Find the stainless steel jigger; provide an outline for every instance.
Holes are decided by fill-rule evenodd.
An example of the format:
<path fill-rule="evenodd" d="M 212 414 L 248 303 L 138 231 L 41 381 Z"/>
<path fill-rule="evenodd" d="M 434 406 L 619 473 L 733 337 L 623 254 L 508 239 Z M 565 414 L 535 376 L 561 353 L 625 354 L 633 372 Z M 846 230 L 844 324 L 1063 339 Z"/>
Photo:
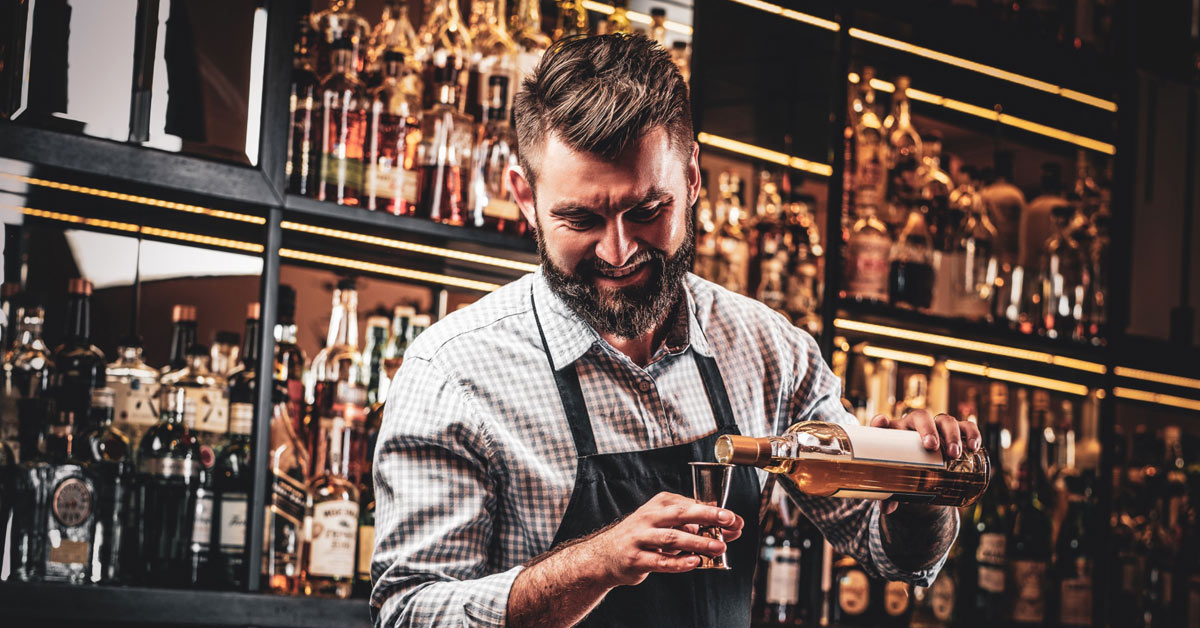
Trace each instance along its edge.
<path fill-rule="evenodd" d="M 724 508 L 728 496 L 732 467 L 728 464 L 701 462 L 691 462 L 694 498 L 698 503 Z M 727 570 L 731 568 L 727 562 L 725 552 L 717 556 L 711 557 L 701 554 L 698 569 L 716 569 Z M 723 541 L 722 531 L 720 527 L 700 526 L 698 535 Z"/>

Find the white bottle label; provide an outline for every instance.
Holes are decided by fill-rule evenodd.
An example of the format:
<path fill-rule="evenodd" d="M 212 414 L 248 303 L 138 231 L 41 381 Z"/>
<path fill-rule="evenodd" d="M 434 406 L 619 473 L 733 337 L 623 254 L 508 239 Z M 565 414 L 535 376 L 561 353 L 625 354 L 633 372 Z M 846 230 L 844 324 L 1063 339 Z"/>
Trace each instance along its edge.
<path fill-rule="evenodd" d="M 107 386 L 114 390 L 114 422 L 118 424 L 126 424 L 144 427 L 155 425 L 159 421 L 158 413 L 153 399 L 158 386 L 135 378 L 125 382 L 115 378 L 108 380 Z"/>
<path fill-rule="evenodd" d="M 328 501 L 314 505 L 310 533 L 310 556 L 308 573 L 315 576 L 335 578 L 352 578 L 355 573 L 358 509 L 357 503 L 342 501 Z"/>
<path fill-rule="evenodd" d="M 931 599 L 931 609 L 934 616 L 942 622 L 949 622 L 953 619 L 956 600 L 956 586 L 954 580 L 946 574 L 941 574 L 930 589 Z"/>
<path fill-rule="evenodd" d="M 1013 560 L 1012 564 L 1013 581 L 1016 589 L 1012 610 L 1012 620 L 1019 622 L 1043 622 L 1045 613 L 1045 585 L 1047 565 L 1042 561 Z"/>
<path fill-rule="evenodd" d="M 796 604 L 800 601 L 799 592 L 800 567 L 801 551 L 794 547 L 776 547 L 773 552 L 767 568 L 767 583 L 765 596 L 767 604 L 789 605 Z"/>
<path fill-rule="evenodd" d="M 364 525 L 359 528 L 358 539 L 358 549 L 357 574 L 359 578 L 371 579 L 371 563 L 374 546 L 375 531 L 374 526 L 370 526 Z"/>
<path fill-rule="evenodd" d="M 250 403 L 231 403 L 229 415 L 229 429 L 230 433 L 247 435 L 251 434 L 252 430 L 254 414 L 254 406 Z"/>
<path fill-rule="evenodd" d="M 947 466 L 940 451 L 930 451 L 924 448 L 919 432 L 875 428 L 850 424 L 839 424 L 850 439 L 854 461 L 871 461 L 943 469 Z"/>
<path fill-rule="evenodd" d="M 978 576 L 980 589 L 992 593 L 1002 593 L 1005 589 L 1005 575 L 1003 566 L 1006 554 L 1006 539 L 1004 535 L 996 533 L 985 533 L 980 536 L 976 556 L 978 564 Z"/>
<path fill-rule="evenodd" d="M 247 497 L 244 493 L 223 495 L 221 503 L 220 528 L 220 543 L 222 551 L 238 552 L 245 547 L 247 520 Z"/>
<path fill-rule="evenodd" d="M 194 426 L 196 430 L 204 432 L 224 434 L 229 430 L 229 419 L 228 415 L 229 405 L 226 391 L 193 387 L 188 387 L 186 391 L 187 398 L 193 401 L 195 405 L 195 421 Z"/>
<path fill-rule="evenodd" d="M 898 617 L 904 615 L 909 608 L 910 600 L 908 586 L 905 582 L 890 581 L 885 584 L 885 592 L 884 601 L 887 614 L 894 617 Z"/>
<path fill-rule="evenodd" d="M 212 495 L 203 489 L 199 489 L 197 497 L 195 515 L 193 520 L 192 537 L 192 548 L 206 548 L 210 545 L 213 508 Z"/>
<path fill-rule="evenodd" d="M 860 615 L 865 612 L 869 605 L 870 600 L 869 581 L 865 573 L 857 569 L 846 571 L 838 580 L 838 602 L 843 612 L 849 615 Z"/>

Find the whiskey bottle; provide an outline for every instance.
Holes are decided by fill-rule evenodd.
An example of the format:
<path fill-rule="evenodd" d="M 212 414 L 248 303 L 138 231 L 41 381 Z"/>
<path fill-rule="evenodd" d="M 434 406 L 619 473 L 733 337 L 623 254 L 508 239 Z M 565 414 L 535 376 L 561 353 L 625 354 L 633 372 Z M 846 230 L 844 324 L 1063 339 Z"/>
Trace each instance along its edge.
<path fill-rule="evenodd" d="M 751 262 L 748 227 L 746 217 L 741 204 L 741 184 L 738 175 L 722 171 L 719 179 L 721 196 L 717 213 L 724 216 L 717 235 L 718 250 L 722 261 L 719 267 L 717 283 L 729 290 L 743 294 L 749 294 L 749 271 Z"/>
<path fill-rule="evenodd" d="M 320 177 L 317 199 L 350 206 L 359 205 L 363 181 L 363 152 L 366 127 L 366 92 L 353 65 L 353 47 L 347 39 L 338 39 L 331 44 L 331 71 L 322 78 L 320 87 L 322 147 Z"/>
<path fill-rule="evenodd" d="M 230 432 L 228 445 L 218 455 L 212 471 L 213 508 L 210 546 L 212 550 L 211 583 L 218 588 L 239 590 L 247 586 L 248 566 L 245 560 L 248 517 L 248 498 L 252 489 L 253 471 L 251 436 L 254 416 L 254 402 L 230 400 Z"/>
<path fill-rule="evenodd" d="M 786 266 L 789 253 L 784 240 L 785 236 L 783 221 L 783 202 L 777 185 L 768 171 L 764 170 L 760 172 L 759 192 L 751 227 L 750 250 L 751 258 L 749 284 L 756 298 L 779 311 L 783 310 L 783 296 L 782 274 Z M 773 279 L 770 286 L 763 286 L 767 279 Z"/>
<path fill-rule="evenodd" d="M 893 230 L 900 230 L 906 219 L 907 209 L 915 204 L 920 185 L 918 175 L 922 160 L 923 149 L 920 136 L 912 125 L 908 92 L 911 82 L 908 76 L 900 76 L 896 79 L 892 102 L 892 112 L 883 122 L 887 143 L 888 188 L 887 201 L 883 205 L 883 221 Z"/>
<path fill-rule="evenodd" d="M 1031 426 L 1025 459 L 1020 469 L 1018 489 L 1013 506 L 1006 549 L 1008 564 L 1008 586 L 1012 587 L 1010 619 L 1013 625 L 1040 625 L 1046 621 L 1047 609 L 1048 570 L 1052 551 L 1051 522 L 1042 499 L 1045 493 L 1042 463 L 1042 424 L 1036 421 Z"/>
<path fill-rule="evenodd" d="M 857 213 L 860 208 L 869 207 L 877 214 L 880 207 L 886 200 L 887 168 L 887 142 L 877 108 L 874 89 L 871 84 L 875 75 L 874 68 L 864 66 L 857 91 L 851 101 L 850 119 L 853 124 L 848 131 L 848 145 L 851 153 L 847 162 L 847 172 L 851 174 L 850 189 L 853 194 L 851 207 Z"/>
<path fill-rule="evenodd" d="M 507 123 L 507 112 L 511 110 L 513 92 L 508 89 L 517 80 L 518 49 L 505 24 L 507 12 L 504 0 L 474 0 L 472 7 L 473 19 L 470 34 L 473 45 L 468 63 L 470 71 L 465 112 L 475 119 L 484 122 L 497 119 L 488 115 L 502 114 Z M 504 85 L 502 90 L 496 91 L 496 84 Z M 504 79 L 495 84 L 493 78 Z"/>
<path fill-rule="evenodd" d="M 516 136 L 508 122 L 509 118 L 508 106 L 511 76 L 494 74 L 489 77 L 487 86 L 490 96 L 484 106 L 483 116 L 484 122 L 482 137 L 475 149 L 470 191 L 472 209 L 471 224 L 488 230 L 520 236 L 525 235 L 528 226 L 508 186 L 507 171 L 517 164 Z"/>
<path fill-rule="evenodd" d="M 967 536 L 973 541 L 976 570 L 975 579 L 975 594 L 971 610 L 987 625 L 1000 624 L 1006 615 L 1008 598 L 1006 582 L 1007 566 L 1007 543 L 1009 528 L 1008 510 L 1010 501 L 1005 478 L 1003 456 L 994 456 L 989 487 L 965 520 L 971 527 Z M 1007 410 L 1007 386 L 994 381 L 991 385 L 986 425 L 982 426 L 986 449 L 993 452 L 1003 451 L 1001 439 L 1002 419 Z"/>
<path fill-rule="evenodd" d="M 159 371 L 164 374 L 183 369 L 188 365 L 188 351 L 196 342 L 197 327 L 195 306 L 176 304 L 172 310 L 172 332 L 168 363 Z"/>
<path fill-rule="evenodd" d="M 146 430 L 157 423 L 159 419 L 156 405 L 159 371 L 145 363 L 142 358 L 143 350 L 141 337 L 129 336 L 120 341 L 117 352 L 117 360 L 107 365 L 106 386 L 114 392 L 114 425 L 129 437 L 131 443 L 137 444 Z"/>
<path fill-rule="evenodd" d="M 210 469 L 214 460 L 214 452 L 223 446 L 228 429 L 229 395 L 228 381 L 223 377 L 212 372 L 210 368 L 210 352 L 203 344 L 193 344 L 187 353 L 188 361 L 184 367 L 166 374 L 160 379 L 160 404 L 163 397 L 171 397 L 181 390 L 192 403 L 195 411 L 195 436 L 199 442 L 205 468 Z"/>
<path fill-rule="evenodd" d="M 232 426 L 235 412 L 241 413 L 243 421 L 248 407 L 251 414 L 257 400 L 256 394 L 257 372 L 260 353 L 261 336 L 262 332 L 260 320 L 261 308 L 259 303 L 251 303 L 247 307 L 244 338 L 241 350 L 242 364 L 228 376 L 229 406 L 229 421 Z M 231 426 L 230 435 L 234 433 Z"/>
<path fill-rule="evenodd" d="M 831 624 L 838 626 L 875 626 L 880 619 L 878 609 L 879 601 L 874 598 L 875 591 L 870 578 L 851 556 L 841 556 L 833 565 L 830 611 Z"/>
<path fill-rule="evenodd" d="M 370 92 L 366 136 L 365 204 L 368 209 L 384 211 L 396 215 L 407 215 L 415 213 L 418 201 L 417 149 L 420 143 L 420 130 L 419 121 L 421 94 L 420 75 L 409 65 L 412 54 L 390 49 L 382 53 L 382 83 Z"/>
<path fill-rule="evenodd" d="M 552 38 L 555 42 L 564 38 L 574 36 L 585 36 L 589 34 L 589 22 L 586 8 L 583 5 L 582 0 L 556 0 L 558 15 Z"/>
<path fill-rule="evenodd" d="M 928 309 L 932 301 L 934 274 L 932 262 L 933 244 L 924 213 L 921 208 L 913 206 L 909 211 L 907 218 L 891 250 L 888 278 L 888 289 L 890 300 L 893 305 L 924 310 Z"/>
<path fill-rule="evenodd" d="M 819 577 L 823 538 L 820 533 L 785 497 L 781 491 L 775 490 L 771 496 L 771 504 L 764 522 L 764 531 L 760 554 L 759 579 L 754 589 L 755 601 L 752 616 L 756 626 L 803 626 L 815 619 L 811 613 Z"/>
<path fill-rule="evenodd" d="M 270 467 L 270 486 L 265 513 L 262 572 L 265 588 L 273 593 L 292 595 L 300 593 L 302 561 L 305 549 L 304 524 L 309 499 L 308 486 L 309 459 L 306 448 L 295 430 L 297 423 L 288 413 L 292 404 L 285 388 L 277 384 L 273 392 L 272 416 L 270 426 L 270 448 L 267 454 Z"/>
<path fill-rule="evenodd" d="M 856 300 L 885 301 L 888 296 L 888 259 L 893 245 L 885 224 L 876 217 L 875 206 L 870 204 L 861 204 L 856 207 L 857 219 L 852 228 L 846 243 L 845 270 L 845 288 L 842 296 Z"/>
<path fill-rule="evenodd" d="M 135 484 L 135 517 L 138 527 L 138 548 L 136 566 L 141 569 L 140 581 L 148 585 L 185 587 L 193 584 L 193 572 L 190 554 L 197 509 L 198 493 L 204 471 L 198 442 L 187 426 L 187 413 L 194 412 L 194 401 L 188 398 L 185 390 L 176 387 L 160 398 L 161 421 L 144 434 L 138 449 L 138 472 Z"/>
<path fill-rule="evenodd" d="M 514 41 L 518 49 L 517 74 L 517 85 L 522 84 L 524 80 L 532 74 L 542 56 L 552 43 L 551 39 L 543 32 L 541 23 L 540 0 L 518 0 L 517 9 L 512 18 L 512 32 Z"/>
<path fill-rule="evenodd" d="M 357 315 L 357 295 L 353 279 L 342 279 L 333 294 L 333 302 L 326 346 L 314 357 L 311 367 L 314 379 L 312 416 L 318 421 L 315 425 L 311 424 L 308 435 L 309 457 L 313 464 L 312 473 L 319 473 L 324 467 L 328 437 L 323 432 L 329 419 L 337 414 L 338 394 L 340 389 L 357 389 L 365 401 L 364 370 L 362 358 L 357 345 L 358 332 Z"/>
<path fill-rule="evenodd" d="M 55 365 L 51 358 L 50 351 L 42 339 L 44 311 L 40 306 L 27 306 L 19 310 L 17 315 L 19 322 L 16 345 L 7 355 L 3 365 L 4 373 L 4 391 L 6 398 L 15 399 L 17 422 L 17 439 L 12 448 L 19 461 L 29 459 L 37 454 L 44 436 L 45 419 L 50 409 L 51 378 Z M 11 416 L 8 420 L 11 426 Z"/>
<path fill-rule="evenodd" d="M 788 233 L 789 256 L 786 271 L 787 283 L 785 301 L 785 309 L 795 325 L 814 335 L 819 334 L 821 329 L 819 310 L 822 289 L 821 280 L 821 261 L 823 249 L 812 211 L 816 200 L 810 196 L 800 195 L 787 208 L 786 226 Z"/>
<path fill-rule="evenodd" d="M 1054 562 L 1054 581 L 1057 586 L 1058 626 L 1093 626 L 1093 573 L 1097 548 L 1090 524 L 1093 517 L 1091 510 L 1090 489 L 1087 485 L 1087 476 L 1075 474 L 1064 479 L 1069 503 L 1067 514 L 1057 540 Z"/>
<path fill-rule="evenodd" d="M 779 476 L 781 487 L 796 499 L 803 499 L 802 494 L 830 497 L 884 499 L 959 507 L 974 503 L 986 489 L 989 476 L 987 452 L 981 449 L 952 460 L 925 449 L 918 433 L 814 421 L 794 423 L 783 435 L 760 438 L 731 435 L 720 436 L 715 446 L 716 460 L 723 463 L 755 465 Z"/>
<path fill-rule="evenodd" d="M 1083 300 L 1088 288 L 1085 270 L 1086 259 L 1079 245 L 1069 234 L 1070 221 L 1075 211 L 1068 203 L 1052 207 L 1053 234 L 1045 243 L 1039 263 L 1037 280 L 1040 288 L 1041 313 L 1039 332 L 1053 338 L 1081 339 L 1084 333 L 1083 318 Z"/>
<path fill-rule="evenodd" d="M 319 75 L 324 76 L 333 69 L 324 62 L 331 59 L 329 52 L 340 43 L 351 51 L 350 64 L 356 73 L 365 71 L 366 47 L 371 30 L 368 22 L 355 12 L 356 0 L 330 0 L 328 8 L 313 15 L 311 19 L 320 44 L 317 49 Z"/>
<path fill-rule="evenodd" d="M 54 361 L 55 367 L 52 385 L 57 411 L 73 413 L 75 422 L 82 424 L 88 415 L 93 389 L 104 387 L 106 382 L 106 367 L 103 354 L 91 342 L 91 326 L 90 303 L 92 284 L 88 280 L 76 278 L 69 281 L 68 292 L 66 341 L 54 350 Z"/>
<path fill-rule="evenodd" d="M 912 587 L 909 583 L 901 581 L 886 581 L 877 579 L 872 582 L 876 585 L 877 595 L 882 600 L 879 626 L 909 627 L 913 611 L 912 598 Z"/>
<path fill-rule="evenodd" d="M 433 66 L 431 78 L 436 89 L 435 105 L 423 112 L 421 124 L 421 143 L 418 153 L 420 161 L 420 201 L 419 216 L 452 225 L 466 225 L 466 193 L 470 171 L 475 126 L 473 120 L 459 111 L 458 96 L 460 90 L 458 86 L 459 64 L 449 61 L 443 66 Z"/>
<path fill-rule="evenodd" d="M 665 49 L 668 46 L 666 36 L 666 10 L 661 7 L 651 7 L 650 11 L 651 19 L 651 24 L 646 34 L 648 38 L 656 42 Z"/>
<path fill-rule="evenodd" d="M 84 452 L 79 456 L 86 460 L 97 479 L 96 506 L 98 514 L 95 538 L 98 545 L 98 582 L 112 584 L 121 582 L 124 543 L 129 542 L 125 532 L 129 521 L 127 505 L 130 497 L 134 458 L 131 442 L 127 435 L 114 425 L 115 392 L 109 388 L 99 388 L 93 391 L 89 422 L 90 428 L 81 437 Z"/>
<path fill-rule="evenodd" d="M 311 519 L 311 538 L 309 550 L 306 556 L 304 574 L 304 590 L 306 595 L 314 596 L 346 598 L 350 596 L 356 572 L 356 547 L 358 532 L 359 491 L 347 477 L 349 461 L 343 455 L 349 440 L 349 429 L 342 417 L 334 417 L 328 430 L 327 454 L 323 471 L 308 485 L 312 503 L 309 515 Z"/>
<path fill-rule="evenodd" d="M 368 88 L 374 88 L 382 83 L 386 74 L 387 52 L 397 53 L 403 57 L 406 69 L 416 74 L 415 78 L 419 88 L 419 67 L 415 64 L 416 52 L 420 46 L 416 31 L 409 19 L 408 4 L 406 0 L 385 0 L 380 21 L 373 30 L 368 44 L 365 76 Z M 419 100 L 414 110 L 420 110 Z"/>
<path fill-rule="evenodd" d="M 319 87 L 320 79 L 313 64 L 313 52 L 316 37 L 308 15 L 304 15 L 298 20 L 296 38 L 293 50 L 293 66 L 291 74 L 289 100 L 288 154 L 285 169 L 290 193 L 313 198 L 317 196 L 322 137 Z"/>
<path fill-rule="evenodd" d="M 707 187 L 701 186 L 696 207 L 696 235 L 694 273 L 699 276 L 710 281 L 715 281 L 715 270 L 718 263 L 717 254 L 717 230 L 718 218 L 715 214 L 713 206 L 708 196 Z"/>
<path fill-rule="evenodd" d="M 458 3 L 447 0 L 433 0 L 428 8 L 425 20 L 418 32 L 419 48 L 417 52 L 417 62 L 422 66 L 424 91 L 422 106 L 427 109 L 438 103 L 448 103 L 457 112 L 462 112 L 462 104 L 467 98 L 466 85 L 469 75 L 468 63 L 473 44 L 468 29 L 460 17 Z M 453 91 L 452 95 L 442 94 L 447 89 Z"/>
<path fill-rule="evenodd" d="M 295 319 L 296 293 L 292 287 L 282 283 L 279 287 L 279 309 L 276 324 L 273 331 L 275 340 L 274 367 L 274 381 L 277 388 L 281 389 L 288 405 L 287 417 L 294 422 L 292 432 L 299 436 L 303 436 L 303 424 L 305 413 L 305 394 L 304 375 L 306 360 L 303 352 L 297 344 Z"/>

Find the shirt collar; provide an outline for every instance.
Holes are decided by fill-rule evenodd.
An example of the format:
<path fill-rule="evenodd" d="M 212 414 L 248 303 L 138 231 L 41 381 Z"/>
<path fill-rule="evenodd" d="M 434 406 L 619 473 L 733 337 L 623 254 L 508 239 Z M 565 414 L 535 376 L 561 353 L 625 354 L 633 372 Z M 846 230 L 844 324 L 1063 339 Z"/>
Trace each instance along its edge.
<path fill-rule="evenodd" d="M 569 306 L 551 289 L 540 267 L 534 277 L 533 288 L 534 302 L 550 353 L 550 360 L 554 369 L 559 370 L 574 363 L 594 346 L 602 346 L 606 344 L 596 331 L 573 312 Z M 683 353 L 689 346 L 703 356 L 712 357 L 711 349 L 700 325 L 696 312 L 696 304 L 688 281 L 683 281 L 686 322 L 677 319 L 674 327 L 668 334 L 664 349 L 673 354 Z"/>

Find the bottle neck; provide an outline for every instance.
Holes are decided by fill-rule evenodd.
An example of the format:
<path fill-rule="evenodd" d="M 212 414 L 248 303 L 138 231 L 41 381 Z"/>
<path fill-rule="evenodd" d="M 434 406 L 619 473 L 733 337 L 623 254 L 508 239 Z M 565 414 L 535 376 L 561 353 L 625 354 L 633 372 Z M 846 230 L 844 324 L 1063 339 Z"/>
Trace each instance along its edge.
<path fill-rule="evenodd" d="M 351 50 L 340 49 L 334 51 L 331 56 L 331 67 L 333 72 L 353 76 L 355 75 L 355 70 L 352 62 L 353 58 L 353 54 Z"/>
<path fill-rule="evenodd" d="M 357 316 L 356 312 L 357 296 L 354 290 L 337 290 L 334 295 L 334 304 L 332 312 L 327 340 L 327 346 L 346 346 L 357 347 Z"/>
<path fill-rule="evenodd" d="M 297 327 L 292 317 L 288 316 L 287 317 L 281 316 L 274 328 L 274 338 L 277 343 L 284 343 L 295 344 Z"/>
<path fill-rule="evenodd" d="M 241 350 L 241 359 L 246 368 L 252 370 L 256 368 L 260 353 L 259 348 L 261 344 L 261 325 L 259 319 L 247 318 L 245 325 L 245 329 L 242 349 Z"/>
<path fill-rule="evenodd" d="M 541 20 L 539 0 L 520 0 L 518 8 L 518 13 L 520 24 L 523 29 L 529 29 L 540 28 Z"/>
<path fill-rule="evenodd" d="M 61 461 L 70 458 L 74 452 L 75 442 L 75 415 L 71 413 L 61 413 L 56 420 L 47 426 L 45 434 L 45 449 L 47 457 L 52 460 Z"/>
<path fill-rule="evenodd" d="M 349 430 L 342 417 L 333 419 L 328 438 L 328 453 L 326 457 L 324 471 L 326 475 L 344 478 L 348 477 L 348 467 L 345 452 L 345 445 L 349 435 Z"/>
<path fill-rule="evenodd" d="M 169 364 L 170 368 L 176 369 L 184 366 L 188 363 L 187 351 L 195 343 L 196 331 L 196 323 L 192 321 L 178 321 L 173 328 Z"/>
<path fill-rule="evenodd" d="M 90 298 L 85 295 L 71 295 L 67 305 L 67 334 L 68 342 L 82 344 L 90 342 Z"/>

